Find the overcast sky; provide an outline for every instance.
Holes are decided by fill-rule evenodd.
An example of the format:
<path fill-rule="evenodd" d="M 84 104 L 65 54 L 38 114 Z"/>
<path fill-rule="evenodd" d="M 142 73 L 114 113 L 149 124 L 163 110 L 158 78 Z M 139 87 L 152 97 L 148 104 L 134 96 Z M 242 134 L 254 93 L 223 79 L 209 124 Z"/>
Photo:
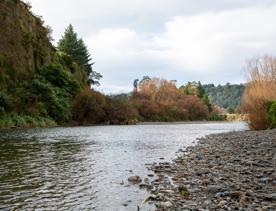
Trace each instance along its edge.
<path fill-rule="evenodd" d="M 71 23 L 80 36 L 84 39 L 95 61 L 94 69 L 104 76 L 98 89 L 107 93 L 115 93 L 131 90 L 134 79 L 139 78 L 145 75 L 156 76 L 172 80 L 177 80 L 179 85 L 188 81 L 199 80 L 205 83 L 239 83 L 245 81 L 245 62 L 249 59 L 266 54 L 276 54 L 276 0 L 270 0 L 46 0 L 30 0 L 34 13 L 43 16 L 46 24 L 51 26 L 53 30 L 53 36 L 56 41 L 60 38 L 65 28 Z"/>

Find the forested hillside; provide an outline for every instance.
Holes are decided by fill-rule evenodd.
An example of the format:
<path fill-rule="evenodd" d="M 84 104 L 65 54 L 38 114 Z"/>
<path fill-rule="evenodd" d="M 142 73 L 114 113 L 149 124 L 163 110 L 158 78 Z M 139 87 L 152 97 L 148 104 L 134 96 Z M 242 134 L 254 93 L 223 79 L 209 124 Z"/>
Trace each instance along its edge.
<path fill-rule="evenodd" d="M 51 27 L 45 27 L 42 18 L 32 14 L 30 5 L 26 4 L 19 0 L 1 0 L 0 6 L 0 127 L 26 127 L 60 125 L 84 125 L 104 123 L 108 124 L 123 124 L 134 123 L 138 121 L 172 121 L 195 120 L 218 119 L 218 115 L 214 112 L 209 100 L 208 94 L 200 83 L 192 82 L 177 88 L 175 82 L 159 78 L 144 77 L 140 80 L 136 79 L 134 83 L 133 91 L 127 95 L 108 96 L 96 91 L 93 86 L 98 85 L 102 75 L 92 69 L 94 62 L 84 42 L 75 31 L 72 25 L 68 27 L 56 46 L 51 44 Z"/>
<path fill-rule="evenodd" d="M 91 66 L 90 59 L 88 54 L 84 64 L 77 61 L 73 56 L 66 52 L 56 49 L 51 43 L 51 31 L 49 27 L 45 27 L 42 18 L 34 15 L 30 12 L 30 6 L 18 0 L 2 0 L 0 3 L 0 24 L 1 28 L 0 35 L 0 113 L 1 117 L 0 126 L 41 126 L 66 123 L 72 118 L 71 109 L 71 105 L 77 93 L 92 83 L 95 78 Z M 87 54 L 84 44 L 81 49 L 84 53 L 78 55 L 83 55 Z M 83 43 L 75 37 L 77 42 Z"/>
<path fill-rule="evenodd" d="M 204 85 L 203 86 L 206 92 L 209 97 L 212 104 L 217 105 L 224 108 L 231 108 L 235 109 L 236 108 L 240 105 L 242 96 L 244 92 L 245 88 L 245 85 L 241 84 L 237 85 L 232 85 L 228 83 L 229 84 L 215 86 L 214 84 L 210 84 Z"/>

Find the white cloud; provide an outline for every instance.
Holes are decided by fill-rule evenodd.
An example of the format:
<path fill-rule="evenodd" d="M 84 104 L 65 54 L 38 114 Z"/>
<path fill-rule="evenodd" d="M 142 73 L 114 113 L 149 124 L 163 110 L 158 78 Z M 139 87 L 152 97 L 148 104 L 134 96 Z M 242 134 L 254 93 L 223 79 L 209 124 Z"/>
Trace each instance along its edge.
<path fill-rule="evenodd" d="M 241 58 L 245 59 L 252 56 L 257 53 L 263 53 L 266 51 L 275 51 L 276 47 L 275 36 L 276 38 L 276 24 L 271 21 L 276 19 L 276 6 L 263 8 L 248 8 L 214 13 L 208 13 L 186 17 L 175 17 L 173 21 L 166 23 L 166 28 L 165 32 L 158 36 L 154 37 L 153 42 L 161 49 L 159 53 L 164 58 L 169 59 L 172 63 L 177 65 L 184 70 L 198 71 L 200 73 L 206 71 L 216 71 L 222 64 L 228 60 Z"/>
<path fill-rule="evenodd" d="M 123 62 L 132 57 L 135 57 L 143 47 L 143 42 L 140 41 L 138 36 L 135 31 L 124 28 L 108 28 L 99 30 L 96 34 L 90 36 L 85 40 L 88 45 L 95 53 L 95 58 L 100 62 L 105 62 L 107 61 L 112 62 L 116 61 L 117 62 Z"/>
<path fill-rule="evenodd" d="M 241 81 L 243 76 L 242 67 L 246 60 L 259 55 L 276 53 L 276 2 L 272 0 L 246 0 L 242 1 L 236 0 L 200 0 L 196 1 L 188 0 L 144 0 L 134 1 L 122 0 L 114 1 L 108 0 L 96 1 L 82 0 L 78 1 L 72 0 L 47 1 L 39 0 L 32 0 L 36 12 L 44 16 L 47 24 L 52 25 L 55 32 L 54 37 L 58 38 L 68 24 L 73 23 L 76 29 L 85 40 L 91 51 L 95 62 L 95 70 L 103 74 L 102 89 L 108 92 L 113 90 L 120 91 L 131 87 L 133 79 L 146 75 L 151 75 L 176 79 L 181 83 L 190 80 L 201 80 L 205 82 L 232 82 Z M 51 8 L 47 5 L 56 5 Z"/>

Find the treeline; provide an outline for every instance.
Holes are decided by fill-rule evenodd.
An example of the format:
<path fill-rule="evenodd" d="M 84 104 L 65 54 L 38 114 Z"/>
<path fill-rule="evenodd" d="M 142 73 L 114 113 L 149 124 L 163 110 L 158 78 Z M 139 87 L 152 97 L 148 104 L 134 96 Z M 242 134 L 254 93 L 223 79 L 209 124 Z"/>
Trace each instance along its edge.
<path fill-rule="evenodd" d="M 102 75 L 94 71 L 92 58 L 83 40 L 77 35 L 72 25 L 68 27 L 55 48 L 51 43 L 51 32 L 50 27 L 44 27 L 42 19 L 30 13 L 30 6 L 20 1 L 2 0 L 0 4 L 0 24 L 2 28 L 0 32 L 0 127 L 14 127 L 21 126 L 25 127 L 40 126 L 65 125 L 116 124 L 133 124 L 139 121 L 175 121 L 198 120 L 225 120 L 224 116 L 220 114 L 220 109 L 211 105 L 207 92 L 200 82 L 190 82 L 178 88 L 174 81 L 169 81 L 164 79 L 144 77 L 140 80 L 136 79 L 133 84 L 133 89 L 132 93 L 112 96 L 107 96 L 94 90 L 93 86 L 98 85 Z"/>
<path fill-rule="evenodd" d="M 63 124 L 78 125 L 84 125 L 104 123 L 109 124 L 131 124 L 140 121 L 167 121 L 190 120 L 201 120 L 210 118 L 212 109 L 208 97 L 200 83 L 190 83 L 179 88 L 173 82 L 162 79 L 145 77 L 140 81 L 135 79 L 133 92 L 127 95 L 113 96 L 106 96 L 90 87 L 98 85 L 102 76 L 92 69 L 93 64 L 91 56 L 83 40 L 79 37 L 70 24 L 55 48 L 50 41 L 50 27 L 44 27 L 41 18 L 34 15 L 30 12 L 30 6 L 20 1 L 13 1 L 5 0 L 0 2 L 0 24 L 3 30 L 0 30 L 0 127 L 65 125 Z"/>
<path fill-rule="evenodd" d="M 215 86 L 214 84 L 210 84 L 204 85 L 203 86 L 207 94 L 210 98 L 211 103 L 213 104 L 229 110 L 238 108 L 240 105 L 243 94 L 245 89 L 245 85 L 241 84 L 231 84 L 227 83 L 226 85 L 219 85 Z"/>
<path fill-rule="evenodd" d="M 140 80 L 136 79 L 134 82 L 134 89 L 131 93 L 111 96 L 106 96 L 100 93 L 90 89 L 85 89 L 77 95 L 73 103 L 73 118 L 77 123 L 82 125 L 102 123 L 115 124 L 132 124 L 141 121 L 171 121 L 204 120 L 221 120 L 224 118 L 211 105 L 207 96 L 200 82 L 196 83 L 189 83 L 186 85 L 178 88 L 173 81 L 157 78 L 150 78 L 146 76 Z"/>
<path fill-rule="evenodd" d="M 91 57 L 87 48 L 82 39 L 77 36 L 71 24 L 66 30 L 64 35 L 59 42 L 56 48 L 51 43 L 51 32 L 50 27 L 44 27 L 42 18 L 34 15 L 30 12 L 30 6 L 20 1 L 4 0 L 0 2 L 0 23 L 1 27 L 0 34 L 0 127 L 27 126 L 44 126 L 71 123 L 74 119 L 73 110 L 75 102 L 79 94 L 93 85 L 97 85 L 102 76 L 98 73 L 93 71 Z"/>

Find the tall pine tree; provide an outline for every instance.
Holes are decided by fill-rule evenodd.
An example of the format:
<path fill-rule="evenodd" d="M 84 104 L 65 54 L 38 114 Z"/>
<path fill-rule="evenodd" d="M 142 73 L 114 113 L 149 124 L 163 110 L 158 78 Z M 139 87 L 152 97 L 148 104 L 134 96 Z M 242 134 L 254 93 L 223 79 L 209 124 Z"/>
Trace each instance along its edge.
<path fill-rule="evenodd" d="M 93 85 L 99 85 L 99 81 L 102 77 L 103 76 L 99 73 L 95 72 L 92 68 L 93 64 L 91 56 L 87 48 L 87 47 L 82 39 L 77 37 L 79 36 L 77 34 L 74 30 L 73 26 L 70 24 L 68 28 L 66 29 L 64 34 L 58 43 L 58 50 L 59 50 L 71 56 L 76 63 L 81 67 L 84 69 L 87 74 L 88 78 L 88 84 Z"/>

